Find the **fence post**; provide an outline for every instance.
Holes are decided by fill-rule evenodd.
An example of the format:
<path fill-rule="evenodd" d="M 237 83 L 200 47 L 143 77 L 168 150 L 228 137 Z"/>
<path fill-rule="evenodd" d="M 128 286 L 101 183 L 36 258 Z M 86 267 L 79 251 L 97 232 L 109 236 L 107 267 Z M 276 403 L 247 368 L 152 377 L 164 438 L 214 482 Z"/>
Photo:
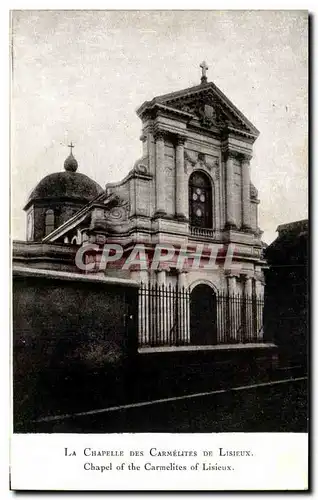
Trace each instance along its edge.
<path fill-rule="evenodd" d="M 189 331 L 188 324 L 189 326 L 188 316 L 189 312 L 188 301 L 188 296 L 186 292 L 186 287 L 187 283 L 186 280 L 187 276 L 185 272 L 180 271 L 178 275 L 177 301 L 178 307 L 178 326 L 177 330 L 178 334 L 178 340 L 179 344 L 185 344 L 189 343 L 190 339 Z"/>

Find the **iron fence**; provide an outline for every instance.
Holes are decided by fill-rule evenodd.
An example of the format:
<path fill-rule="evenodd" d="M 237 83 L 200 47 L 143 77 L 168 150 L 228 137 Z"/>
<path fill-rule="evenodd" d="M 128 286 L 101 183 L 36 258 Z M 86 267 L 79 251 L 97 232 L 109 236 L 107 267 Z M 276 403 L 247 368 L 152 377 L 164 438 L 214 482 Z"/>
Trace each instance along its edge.
<path fill-rule="evenodd" d="M 139 292 L 139 346 L 179 346 L 196 344 L 191 335 L 192 319 L 191 308 L 195 306 L 192 304 L 190 291 L 184 287 L 175 287 L 171 285 L 147 284 L 142 283 Z M 263 342 L 263 315 L 264 299 L 255 295 L 249 296 L 242 294 L 230 294 L 222 291 L 215 294 L 213 302 L 215 311 L 213 311 L 214 323 L 211 327 L 211 331 L 206 332 L 205 345 L 219 344 L 256 343 Z M 211 332 L 217 330 L 216 338 Z"/>

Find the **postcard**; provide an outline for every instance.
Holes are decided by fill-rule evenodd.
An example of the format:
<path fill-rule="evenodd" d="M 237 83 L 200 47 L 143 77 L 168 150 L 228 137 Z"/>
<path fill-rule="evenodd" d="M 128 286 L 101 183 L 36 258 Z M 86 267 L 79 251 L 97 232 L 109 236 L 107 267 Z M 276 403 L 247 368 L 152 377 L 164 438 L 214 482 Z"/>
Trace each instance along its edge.
<path fill-rule="evenodd" d="M 190 10 L 15 10 L 11 12 L 11 81 L 12 385 L 13 391 L 10 478 L 12 490 L 103 491 L 305 491 L 308 486 L 308 11 Z"/>

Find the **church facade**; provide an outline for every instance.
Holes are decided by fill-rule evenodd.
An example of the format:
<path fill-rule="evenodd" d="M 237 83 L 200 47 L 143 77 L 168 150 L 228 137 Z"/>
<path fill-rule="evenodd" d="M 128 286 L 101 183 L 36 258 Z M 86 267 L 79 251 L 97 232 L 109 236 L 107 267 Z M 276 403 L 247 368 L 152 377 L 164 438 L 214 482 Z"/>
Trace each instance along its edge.
<path fill-rule="evenodd" d="M 258 225 L 258 193 L 251 181 L 251 162 L 253 155 L 253 145 L 259 134 L 255 127 L 206 76 L 207 65 L 203 63 L 200 85 L 156 97 L 143 103 L 136 112 L 142 123 L 142 155 L 125 178 L 119 182 L 107 184 L 105 189 L 84 175 L 77 172 L 77 163 L 72 152 L 64 164 L 64 172 L 53 174 L 42 180 L 32 193 L 25 208 L 27 215 L 27 242 L 16 242 L 14 249 L 14 262 L 18 266 L 92 275 L 101 274 L 114 278 L 132 280 L 141 284 L 139 311 L 139 342 L 141 349 L 161 345 L 212 345 L 262 342 L 262 304 L 264 293 L 264 267 L 262 233 Z M 97 264 L 101 262 L 105 247 L 122 248 L 121 260 L 109 259 L 109 265 L 102 270 Z M 123 266 L 123 258 L 137 252 L 142 258 L 139 265 Z M 159 247 L 162 253 L 173 249 L 173 256 L 157 264 L 154 260 Z M 80 271 L 74 262 L 80 248 L 83 260 L 90 265 Z M 226 266 L 224 260 L 231 253 L 231 265 Z M 211 266 L 211 254 L 215 258 Z"/>

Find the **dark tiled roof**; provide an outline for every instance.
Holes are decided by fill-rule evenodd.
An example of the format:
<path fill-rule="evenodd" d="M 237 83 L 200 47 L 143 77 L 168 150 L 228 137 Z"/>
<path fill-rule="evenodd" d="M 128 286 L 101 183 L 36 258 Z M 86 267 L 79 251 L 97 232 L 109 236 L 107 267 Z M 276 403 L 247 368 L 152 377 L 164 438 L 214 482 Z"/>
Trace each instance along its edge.
<path fill-rule="evenodd" d="M 43 178 L 32 191 L 29 197 L 25 208 L 27 208 L 31 202 L 35 200 L 56 199 L 66 199 L 82 200 L 88 202 L 92 200 L 104 191 L 102 187 L 96 182 L 84 174 L 68 171 L 67 171 L 50 174 Z"/>

